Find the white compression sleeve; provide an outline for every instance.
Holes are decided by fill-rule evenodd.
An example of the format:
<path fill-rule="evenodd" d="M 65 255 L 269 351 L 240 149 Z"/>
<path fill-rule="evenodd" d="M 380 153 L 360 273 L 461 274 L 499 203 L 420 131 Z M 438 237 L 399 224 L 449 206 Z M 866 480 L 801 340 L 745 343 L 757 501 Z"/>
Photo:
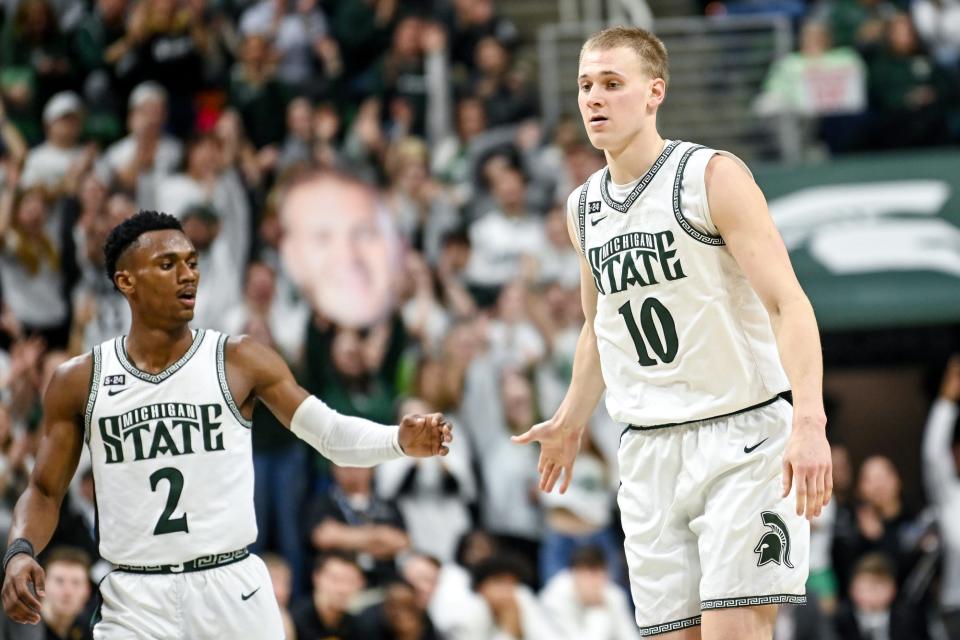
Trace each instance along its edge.
<path fill-rule="evenodd" d="M 399 444 L 399 427 L 382 425 L 365 419 L 343 415 L 333 410 L 312 394 L 302 402 L 295 412 L 290 425 L 290 430 L 336 464 L 343 466 L 367 467 L 405 456 Z"/>

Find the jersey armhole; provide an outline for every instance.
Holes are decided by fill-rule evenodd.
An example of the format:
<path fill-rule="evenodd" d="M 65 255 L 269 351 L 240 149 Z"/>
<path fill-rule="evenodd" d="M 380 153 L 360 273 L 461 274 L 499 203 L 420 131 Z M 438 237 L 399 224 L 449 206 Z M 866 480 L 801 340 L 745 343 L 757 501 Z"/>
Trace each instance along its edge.
<path fill-rule="evenodd" d="M 702 218 L 705 222 L 708 231 L 720 238 L 720 234 L 712 218 L 709 205 L 708 193 L 706 183 L 706 166 L 714 155 L 719 155 L 729 158 L 742 168 L 753 181 L 754 178 L 753 173 L 742 159 L 729 151 L 710 149 L 710 152 L 704 163 L 704 170 L 701 174 L 700 178 L 701 182 L 700 187 L 702 195 L 699 208 Z"/>
<path fill-rule="evenodd" d="M 245 418 L 242 414 L 229 388 L 226 371 L 226 362 L 225 347 L 228 336 L 225 334 L 221 334 L 218 339 L 216 350 L 216 364 L 219 386 L 224 400 L 230 409 L 235 419 L 243 426 L 248 429 L 252 428 L 252 421 Z"/>
<path fill-rule="evenodd" d="M 579 253 L 583 256 L 585 256 L 586 211 L 588 190 L 592 176 L 580 187 L 580 192 L 577 201 L 577 207 L 574 213 L 574 221 L 579 247 Z"/>
<path fill-rule="evenodd" d="M 91 351 L 92 361 L 91 374 L 88 389 L 87 401 L 84 414 L 84 437 L 85 443 L 89 445 L 91 434 L 91 426 L 93 412 L 100 384 L 100 375 L 102 366 L 101 345 L 96 345 Z"/>

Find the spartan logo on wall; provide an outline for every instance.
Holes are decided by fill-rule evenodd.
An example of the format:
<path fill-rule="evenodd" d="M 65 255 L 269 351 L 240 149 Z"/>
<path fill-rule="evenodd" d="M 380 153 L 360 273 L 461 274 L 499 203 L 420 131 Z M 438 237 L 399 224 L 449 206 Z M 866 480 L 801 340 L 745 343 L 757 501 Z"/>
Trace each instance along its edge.
<path fill-rule="evenodd" d="M 790 547 L 790 538 L 786 524 L 780 516 L 772 512 L 764 511 L 761 515 L 762 522 L 770 529 L 763 534 L 754 550 L 759 556 L 757 566 L 762 566 L 772 562 L 778 565 L 783 565 L 789 568 L 794 568 L 789 559 Z"/>

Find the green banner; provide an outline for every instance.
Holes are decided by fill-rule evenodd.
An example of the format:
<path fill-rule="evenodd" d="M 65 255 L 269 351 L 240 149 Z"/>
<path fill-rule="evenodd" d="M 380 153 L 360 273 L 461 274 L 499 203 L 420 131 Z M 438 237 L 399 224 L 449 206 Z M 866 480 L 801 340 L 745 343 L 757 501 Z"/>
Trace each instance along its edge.
<path fill-rule="evenodd" d="M 826 330 L 871 329 L 960 323 L 960 150 L 904 154 L 883 154 L 842 159 L 816 165 L 756 167 L 755 175 L 768 200 L 770 211 L 787 245 L 798 277 L 814 306 L 821 327 Z"/>

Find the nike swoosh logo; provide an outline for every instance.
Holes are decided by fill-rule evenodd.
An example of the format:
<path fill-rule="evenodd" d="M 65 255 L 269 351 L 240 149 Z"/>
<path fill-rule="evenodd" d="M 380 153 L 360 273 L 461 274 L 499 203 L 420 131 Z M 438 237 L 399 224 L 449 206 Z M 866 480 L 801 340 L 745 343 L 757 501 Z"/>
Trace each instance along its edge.
<path fill-rule="evenodd" d="M 108 396 L 113 396 L 124 392 L 128 390 L 129 390 L 129 388 L 126 388 L 122 389 L 114 390 L 112 389 L 107 391 Z"/>
<path fill-rule="evenodd" d="M 260 587 L 256 587 L 258 588 L 248 594 L 242 594 L 241 597 L 243 601 L 246 601 L 259 591 Z"/>
<path fill-rule="evenodd" d="M 770 438 L 765 438 L 759 442 L 751 447 L 747 447 L 745 446 L 743 450 L 745 454 L 746 453 L 750 453 L 756 449 L 769 439 Z"/>
<path fill-rule="evenodd" d="M 604 216 L 599 218 L 590 220 L 592 226 L 596 226 L 596 225 L 604 220 L 607 216 Z"/>

